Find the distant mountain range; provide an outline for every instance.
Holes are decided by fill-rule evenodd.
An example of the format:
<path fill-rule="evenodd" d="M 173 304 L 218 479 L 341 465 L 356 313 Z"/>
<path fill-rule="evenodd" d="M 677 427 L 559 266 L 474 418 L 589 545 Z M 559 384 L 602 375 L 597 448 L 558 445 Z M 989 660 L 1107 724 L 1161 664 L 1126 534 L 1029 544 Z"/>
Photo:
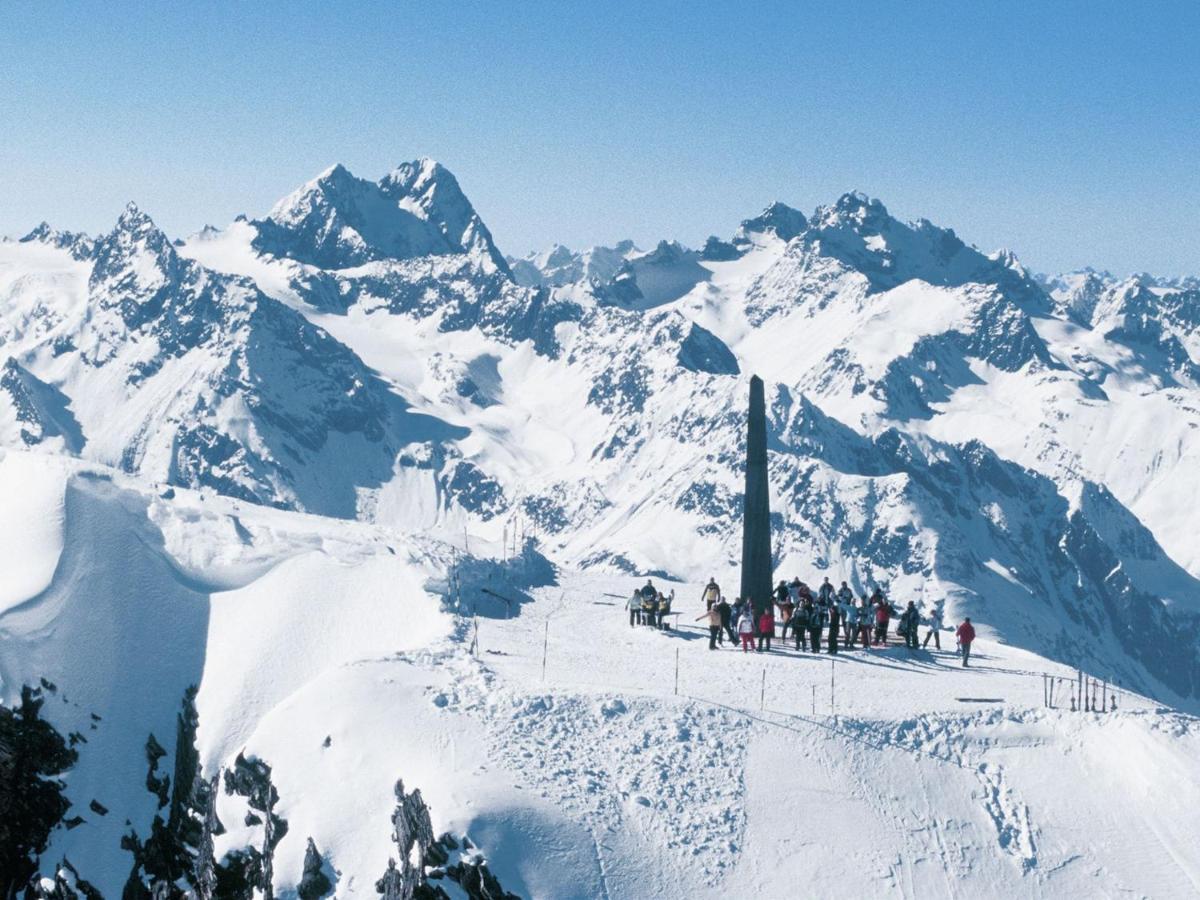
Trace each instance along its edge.
<path fill-rule="evenodd" d="M 887 583 L 896 599 L 947 597 L 949 615 L 970 614 L 1003 639 L 1067 662 L 1098 662 L 1137 685 L 1192 702 L 1200 696 L 1200 507 L 1190 495 L 1200 456 L 1200 282 L 1084 271 L 1046 278 L 1027 271 L 1010 252 L 986 254 L 929 221 L 901 223 L 877 200 L 852 192 L 806 215 L 779 202 L 698 250 L 665 241 L 645 252 L 628 242 L 576 252 L 561 246 L 520 259 L 505 258 L 450 171 L 423 158 L 369 182 L 336 165 L 279 202 L 267 216 L 173 241 L 132 203 L 108 234 L 95 237 L 38 226 L 23 238 L 0 243 L 0 445 L 37 448 L 115 466 L 150 483 L 201 488 L 253 503 L 495 542 L 519 521 L 562 566 L 668 572 L 697 579 L 737 561 L 746 380 L 753 372 L 767 379 L 776 555 L 782 575 L 828 572 L 860 589 Z"/>

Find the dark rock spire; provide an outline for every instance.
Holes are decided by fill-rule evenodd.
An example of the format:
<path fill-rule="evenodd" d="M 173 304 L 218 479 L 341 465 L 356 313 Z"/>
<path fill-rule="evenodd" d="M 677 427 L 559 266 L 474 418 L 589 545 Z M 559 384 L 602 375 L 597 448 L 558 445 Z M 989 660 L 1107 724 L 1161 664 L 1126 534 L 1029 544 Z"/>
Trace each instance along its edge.
<path fill-rule="evenodd" d="M 743 538 L 741 588 L 741 596 L 750 600 L 756 613 L 768 608 L 771 599 L 772 559 L 771 546 L 764 382 L 757 376 L 751 376 L 748 418 L 746 469 L 743 516 Z"/>

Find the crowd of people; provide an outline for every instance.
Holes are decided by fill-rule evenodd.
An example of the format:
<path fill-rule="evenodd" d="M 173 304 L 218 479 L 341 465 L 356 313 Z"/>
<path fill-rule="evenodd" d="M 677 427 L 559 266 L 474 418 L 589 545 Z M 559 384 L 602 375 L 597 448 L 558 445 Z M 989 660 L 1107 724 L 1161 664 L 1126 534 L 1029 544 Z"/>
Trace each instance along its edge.
<path fill-rule="evenodd" d="M 630 626 L 646 625 L 659 629 L 669 629 L 670 625 L 665 619 L 673 614 L 671 609 L 675 596 L 674 589 L 668 595 L 661 592 L 648 580 L 646 585 L 634 592 L 628 604 Z"/>
<path fill-rule="evenodd" d="M 893 619 L 897 625 L 895 634 L 909 650 L 926 647 L 932 639 L 939 651 L 944 621 L 944 603 L 938 601 L 925 613 L 912 600 L 899 610 L 878 587 L 870 596 L 864 593 L 857 597 L 844 580 L 836 589 L 827 576 L 815 593 L 800 578 L 778 582 L 768 603 L 757 605 L 748 598 L 737 598 L 730 605 L 715 580 L 711 577 L 702 594 L 705 610 L 696 621 L 706 621 L 709 631 L 709 649 L 715 650 L 728 640 L 732 648 L 742 647 L 743 652 L 770 652 L 773 640 L 787 641 L 790 632 L 796 651 L 836 653 L 858 647 L 867 652 L 873 646 L 887 646 Z M 670 614 L 675 591 L 666 596 L 649 581 L 629 599 L 630 626 L 641 625 L 666 628 L 665 616 Z M 970 649 L 976 633 L 969 617 L 956 628 L 957 649 L 964 667 L 969 665 Z M 922 626 L 926 628 L 923 643 L 919 633 Z"/>

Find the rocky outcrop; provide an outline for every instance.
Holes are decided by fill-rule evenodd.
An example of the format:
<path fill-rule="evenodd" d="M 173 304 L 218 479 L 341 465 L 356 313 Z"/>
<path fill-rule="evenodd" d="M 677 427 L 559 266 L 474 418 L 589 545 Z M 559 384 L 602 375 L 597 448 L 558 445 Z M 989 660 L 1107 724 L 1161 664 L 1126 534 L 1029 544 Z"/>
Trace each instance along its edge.
<path fill-rule="evenodd" d="M 44 701 L 42 690 L 26 686 L 22 688 L 20 705 L 14 709 L 0 706 L 0 897 L 8 898 L 25 888 L 36 871 L 38 857 L 45 850 L 49 833 L 65 816 L 71 805 L 65 795 L 64 775 L 77 760 L 78 754 L 40 714 Z"/>

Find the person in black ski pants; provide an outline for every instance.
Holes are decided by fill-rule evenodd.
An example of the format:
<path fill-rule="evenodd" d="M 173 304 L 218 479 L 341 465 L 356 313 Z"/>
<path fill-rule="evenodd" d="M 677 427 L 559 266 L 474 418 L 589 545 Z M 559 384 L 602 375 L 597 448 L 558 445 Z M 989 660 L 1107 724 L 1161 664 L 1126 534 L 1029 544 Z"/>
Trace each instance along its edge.
<path fill-rule="evenodd" d="M 808 618 L 809 612 L 805 605 L 799 603 L 793 612 L 792 621 L 792 625 L 795 642 L 795 649 L 807 651 L 808 647 Z"/>
<path fill-rule="evenodd" d="M 835 656 L 838 652 L 838 646 L 839 632 L 841 624 L 841 613 L 837 603 L 831 603 L 829 609 L 829 622 L 828 653 Z"/>
<path fill-rule="evenodd" d="M 808 630 L 810 646 L 810 651 L 816 653 L 820 653 L 822 624 L 820 611 L 813 603 L 811 599 L 805 601 L 804 605 L 808 616 Z"/>
<path fill-rule="evenodd" d="M 722 595 L 716 605 L 720 612 L 720 617 L 722 632 L 718 637 L 720 643 L 724 644 L 724 636 L 728 635 L 730 643 L 736 647 L 738 642 L 732 627 L 732 608 Z"/>

